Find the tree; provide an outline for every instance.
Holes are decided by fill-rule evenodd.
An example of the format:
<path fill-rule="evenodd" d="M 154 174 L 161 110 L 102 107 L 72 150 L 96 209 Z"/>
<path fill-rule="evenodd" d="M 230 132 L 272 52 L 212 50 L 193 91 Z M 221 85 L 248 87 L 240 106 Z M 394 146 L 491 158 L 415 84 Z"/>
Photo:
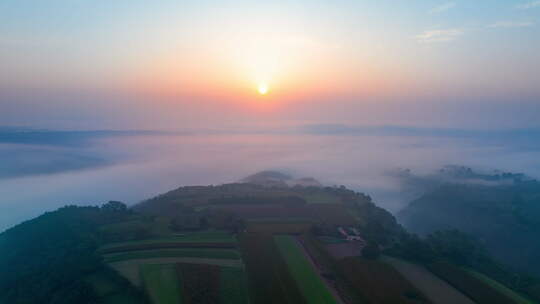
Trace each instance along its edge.
<path fill-rule="evenodd" d="M 127 211 L 127 206 L 123 203 L 119 201 L 109 201 L 108 203 L 104 204 L 101 206 L 102 210 L 106 211 L 119 212 L 123 212 Z"/>

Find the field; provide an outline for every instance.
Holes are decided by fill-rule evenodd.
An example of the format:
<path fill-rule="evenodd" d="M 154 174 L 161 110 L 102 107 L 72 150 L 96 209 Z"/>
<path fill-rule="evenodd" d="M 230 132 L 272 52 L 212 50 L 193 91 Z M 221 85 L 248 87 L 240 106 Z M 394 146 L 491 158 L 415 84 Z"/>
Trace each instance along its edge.
<path fill-rule="evenodd" d="M 297 219 L 283 220 L 277 219 L 273 220 L 269 219 L 270 220 L 251 220 L 246 223 L 248 232 L 253 233 L 276 234 L 299 234 L 304 233 L 309 231 L 313 224 L 314 223 L 308 220 Z"/>
<path fill-rule="evenodd" d="M 337 303 L 333 296 L 328 289 L 324 282 L 314 268 L 306 258 L 305 254 L 301 250 L 298 243 L 294 237 L 285 235 L 283 236 L 275 236 L 274 239 L 280 253 L 284 258 L 290 272 L 297 284 L 304 298 L 306 299 L 307 303 L 314 304 L 333 304 Z"/>
<path fill-rule="evenodd" d="M 244 269 L 231 267 L 221 267 L 220 288 L 220 304 L 238 304 L 249 303 L 249 296 L 247 287 L 248 285 L 246 274 Z"/>
<path fill-rule="evenodd" d="M 426 296 L 432 302 L 436 304 L 475 304 L 472 300 L 446 282 L 442 280 L 426 269 L 422 266 L 392 257 L 383 257 L 382 260 L 391 265 L 404 277 Z"/>
<path fill-rule="evenodd" d="M 177 271 L 183 282 L 182 286 L 184 295 L 182 303 L 189 304 L 208 304 L 219 303 L 220 293 L 219 295 L 220 273 L 220 266 L 201 264 L 190 264 L 180 263 L 176 265 Z"/>
<path fill-rule="evenodd" d="M 111 244 L 100 249 L 106 263 L 135 285 L 143 288 L 153 304 L 170 303 L 232 303 L 245 304 L 249 303 L 246 275 L 239 251 L 232 249 L 237 247 L 236 237 L 228 233 L 216 231 L 191 233 L 160 238 Z"/>
<path fill-rule="evenodd" d="M 285 304 L 301 304 L 306 303 L 289 271 L 285 262 L 280 256 L 271 235 L 255 234 L 248 233 L 241 236 L 240 241 L 244 261 L 247 267 L 250 296 L 253 303 L 262 304 L 272 304 L 276 303 Z"/>
<path fill-rule="evenodd" d="M 176 234 L 163 237 L 141 240 L 124 242 L 112 243 L 102 247 L 101 250 L 107 251 L 109 249 L 117 247 L 134 246 L 140 245 L 157 244 L 180 243 L 186 243 L 190 244 L 201 243 L 236 243 L 236 238 L 229 233 L 217 231 L 212 231 L 208 232 L 197 232 L 182 234 Z"/>
<path fill-rule="evenodd" d="M 515 303 L 524 304 L 534 304 L 534 302 L 525 298 L 514 291 L 494 280 L 482 274 L 470 269 L 466 269 L 467 272 L 476 278 L 477 278 L 490 286 L 498 291 L 505 296 L 510 299 Z"/>
<path fill-rule="evenodd" d="M 153 304 L 174 304 L 181 303 L 182 295 L 181 293 L 180 282 L 176 273 L 175 267 L 173 265 L 151 264 L 145 264 L 140 267 L 141 276 L 142 278 L 144 287 L 147 292 L 150 299 Z"/>
<path fill-rule="evenodd" d="M 358 257 L 349 257 L 341 260 L 337 263 L 341 273 L 351 283 L 353 288 L 360 294 L 363 303 L 384 304 L 401 303 L 405 304 L 422 303 L 430 303 L 423 294 L 410 283 L 391 266 L 385 263 L 374 260 L 369 260 Z"/>
<path fill-rule="evenodd" d="M 487 283 L 485 280 L 473 275 L 469 272 L 453 265 L 443 262 L 440 262 L 429 265 L 429 269 L 438 276 L 445 280 L 478 303 L 488 303 L 499 304 L 510 303 L 529 304 L 533 303 L 524 299 L 519 300 L 520 296 L 516 294 L 512 295 L 500 291 L 499 288 Z"/>
<path fill-rule="evenodd" d="M 163 257 L 196 257 L 201 258 L 224 259 L 241 259 L 238 251 L 230 249 L 217 249 L 195 248 L 187 248 L 183 249 L 164 249 L 150 250 L 130 251 L 121 253 L 109 254 L 104 256 L 104 262 L 109 263 L 134 259 L 158 258 Z"/>

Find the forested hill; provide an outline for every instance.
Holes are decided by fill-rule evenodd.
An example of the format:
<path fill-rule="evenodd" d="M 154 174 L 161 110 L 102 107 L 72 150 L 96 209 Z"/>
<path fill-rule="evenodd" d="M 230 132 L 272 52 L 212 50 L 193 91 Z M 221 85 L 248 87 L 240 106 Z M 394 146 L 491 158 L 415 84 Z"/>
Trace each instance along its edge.
<path fill-rule="evenodd" d="M 411 231 L 424 235 L 442 229 L 457 229 L 471 234 L 479 238 L 493 255 L 501 260 L 522 270 L 540 274 L 540 263 L 537 259 L 540 255 L 540 190 L 540 182 L 520 174 L 498 172 L 487 174 L 478 173 L 471 169 L 460 167 L 451 167 L 435 175 L 429 176 L 405 176 L 404 182 L 418 191 L 426 192 L 413 201 L 402 211 L 398 215 L 399 220 Z"/>

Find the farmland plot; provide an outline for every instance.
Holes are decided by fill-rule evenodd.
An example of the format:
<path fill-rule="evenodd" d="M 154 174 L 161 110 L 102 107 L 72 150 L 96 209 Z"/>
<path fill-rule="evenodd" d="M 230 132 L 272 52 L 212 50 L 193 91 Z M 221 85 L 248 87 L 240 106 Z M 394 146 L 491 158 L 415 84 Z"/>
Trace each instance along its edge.
<path fill-rule="evenodd" d="M 314 304 L 337 304 L 336 300 L 323 281 L 311 264 L 306 258 L 295 238 L 291 236 L 275 236 L 274 239 L 280 253 L 284 258 L 292 276 L 298 285 L 301 292 L 307 303 Z"/>
<path fill-rule="evenodd" d="M 225 259 L 232 259 L 236 260 L 241 258 L 238 251 L 229 249 L 218 249 L 196 248 L 187 248 L 183 249 L 166 249 L 148 250 L 132 251 L 105 255 L 104 259 L 106 263 L 110 263 L 115 262 L 133 259 L 157 258 L 164 257 L 191 257 L 202 258 Z"/>
<path fill-rule="evenodd" d="M 152 304 L 176 304 L 181 303 L 182 298 L 180 284 L 174 265 L 168 264 L 145 264 L 140 267 L 141 276 L 142 278 L 144 287 L 147 292 Z"/>
<path fill-rule="evenodd" d="M 296 283 L 289 273 L 287 265 L 281 257 L 271 236 L 262 234 L 245 234 L 240 237 L 240 244 L 242 249 L 243 257 L 247 267 L 250 296 L 253 303 L 262 304 L 272 304 L 276 303 L 283 304 L 302 304 L 306 303 L 300 292 Z"/>
<path fill-rule="evenodd" d="M 505 286 L 498 282 L 482 274 L 470 269 L 464 270 L 473 276 L 481 280 L 504 295 L 506 297 L 510 299 L 515 303 L 524 304 L 534 304 L 534 302 L 520 295 L 514 291 Z"/>
<path fill-rule="evenodd" d="M 249 302 L 248 287 L 246 274 L 244 269 L 240 268 L 226 267 L 221 267 L 220 286 L 220 304 L 248 304 Z"/>
<path fill-rule="evenodd" d="M 379 304 L 390 303 L 414 304 L 419 303 L 430 303 L 412 284 L 405 279 L 391 266 L 382 262 L 374 260 L 369 260 L 358 257 L 350 257 L 342 259 L 338 262 L 338 266 L 343 275 L 358 292 L 363 300 L 362 303 L 374 303 Z"/>
<path fill-rule="evenodd" d="M 434 304 L 475 304 L 472 300 L 446 282 L 437 277 L 422 266 L 392 257 L 383 257 L 382 260 L 392 266 L 431 300 Z"/>

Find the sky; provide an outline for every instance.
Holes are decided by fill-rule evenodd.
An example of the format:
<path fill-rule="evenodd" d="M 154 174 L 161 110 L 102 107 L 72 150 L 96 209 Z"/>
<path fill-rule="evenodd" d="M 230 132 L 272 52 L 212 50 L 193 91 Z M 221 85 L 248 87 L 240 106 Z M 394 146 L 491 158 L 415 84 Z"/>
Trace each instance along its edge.
<path fill-rule="evenodd" d="M 540 127 L 540 2 L 534 0 L 450 1 L 344 1 L 232 1 L 52 0 L 48 1 L 5 0 L 0 3 L 0 125 L 69 130 L 126 129 L 181 130 L 191 128 L 272 128 L 305 124 L 392 125 L 435 128 L 498 129 Z"/>

